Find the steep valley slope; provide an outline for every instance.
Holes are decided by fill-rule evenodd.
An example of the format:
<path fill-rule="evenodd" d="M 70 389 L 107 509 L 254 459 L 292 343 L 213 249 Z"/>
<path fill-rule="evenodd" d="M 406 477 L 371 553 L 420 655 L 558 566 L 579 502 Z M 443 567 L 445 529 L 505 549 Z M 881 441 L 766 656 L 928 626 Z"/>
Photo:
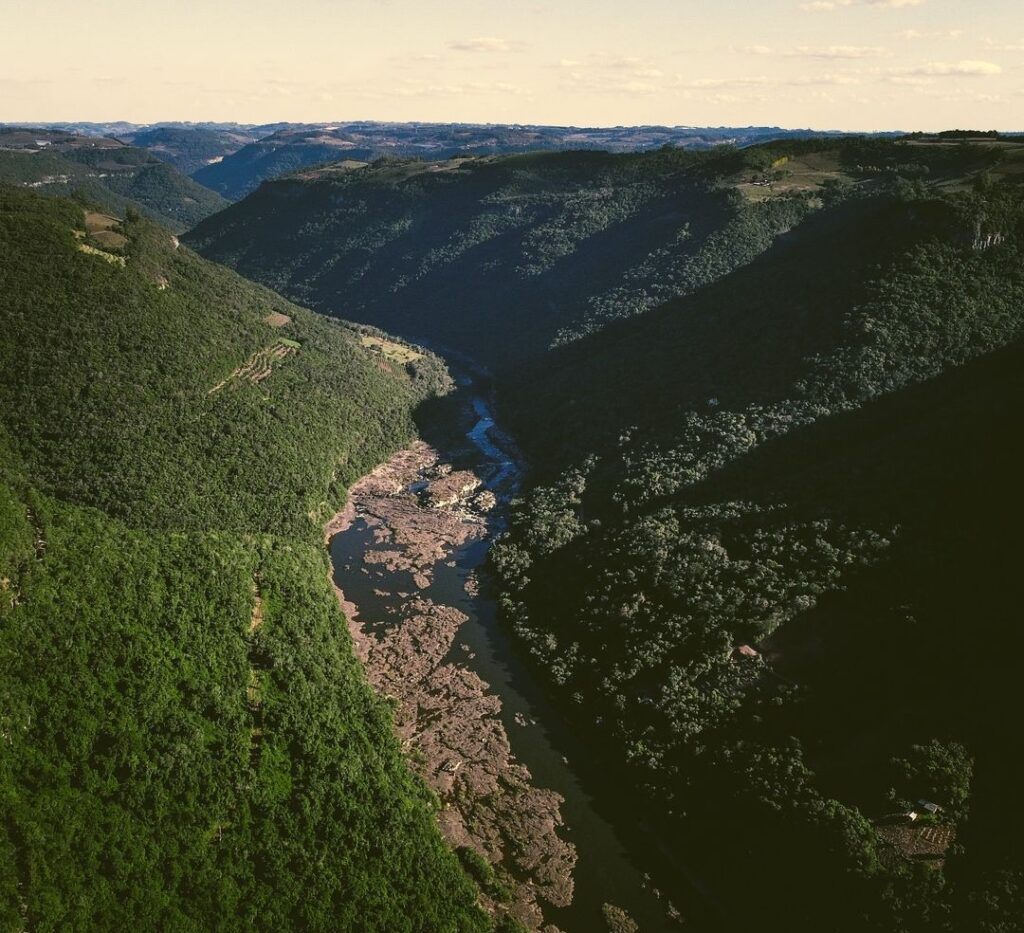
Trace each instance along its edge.
<path fill-rule="evenodd" d="M 0 182 L 32 189 L 39 193 L 59 197 L 77 196 L 81 201 L 121 216 L 129 206 L 178 234 L 228 205 L 226 200 L 144 149 L 107 137 L 84 137 L 64 132 L 31 128 L 0 127 Z"/>
<path fill-rule="evenodd" d="M 0 783 L 0 925 L 5 929 L 281 930 L 285 929 L 490 930 L 493 922 L 478 908 L 478 890 L 437 832 L 435 799 L 407 768 L 386 703 L 370 691 L 330 585 L 321 528 L 344 500 L 346 486 L 411 439 L 415 406 L 448 383 L 443 366 L 427 355 L 406 366 L 383 366 L 351 327 L 324 319 L 181 248 L 170 232 L 138 216 L 92 224 L 79 203 L 0 186 Z"/>

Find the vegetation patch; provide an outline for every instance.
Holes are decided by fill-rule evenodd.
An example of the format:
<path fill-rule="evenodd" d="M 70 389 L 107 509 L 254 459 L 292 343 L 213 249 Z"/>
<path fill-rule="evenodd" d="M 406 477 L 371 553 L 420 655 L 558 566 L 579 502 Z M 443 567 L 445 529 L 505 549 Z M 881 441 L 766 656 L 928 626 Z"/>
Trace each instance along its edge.
<path fill-rule="evenodd" d="M 423 354 L 414 350 L 409 346 L 382 338 L 363 334 L 360 338 L 361 345 L 379 353 L 388 359 L 401 364 L 410 363 L 422 359 Z"/>
<path fill-rule="evenodd" d="M 127 263 L 126 257 L 114 254 L 106 250 L 95 247 L 87 243 L 79 243 L 78 248 L 81 252 L 98 257 L 113 265 L 125 267 Z"/>
<path fill-rule="evenodd" d="M 345 485 L 409 441 L 414 406 L 445 382 L 435 359 L 419 360 L 419 379 L 387 379 L 355 344 L 354 334 L 171 244 L 167 231 L 132 215 L 123 223 L 133 261 L 119 275 L 80 259 L 68 230 L 82 227 L 81 205 L 0 185 L 0 613 L 0 929 L 195 929 L 485 931 L 491 926 L 477 905 L 477 890 L 438 833 L 434 800 L 403 760 L 387 706 L 370 692 L 329 583 L 317 509 L 340 508 Z M 224 392 L 215 405 L 201 404 L 212 376 L 265 347 L 267 314 L 285 308 L 305 350 L 289 359 L 297 379 L 281 379 L 273 400 L 254 392 Z M 176 287 L 161 293 L 152 285 L 158 269 L 172 275 Z"/>
<path fill-rule="evenodd" d="M 273 371 L 274 364 L 284 359 L 291 354 L 297 352 L 302 345 L 295 341 L 282 339 L 274 344 L 256 352 L 242 365 L 233 370 L 230 376 L 215 385 L 206 394 L 212 395 L 224 388 L 234 380 L 246 380 L 253 384 L 257 384 L 269 378 Z"/>

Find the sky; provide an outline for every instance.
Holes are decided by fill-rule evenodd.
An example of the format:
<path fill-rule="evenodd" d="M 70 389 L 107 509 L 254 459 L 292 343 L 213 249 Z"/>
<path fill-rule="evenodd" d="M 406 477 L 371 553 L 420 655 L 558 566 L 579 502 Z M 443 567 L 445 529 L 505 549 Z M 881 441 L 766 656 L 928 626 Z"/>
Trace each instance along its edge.
<path fill-rule="evenodd" d="M 1024 0 L 519 0 L 170 0 L 0 0 L 0 121 L 234 121 L 246 123 L 380 120 L 588 125 L 771 125 L 852 130 L 970 128 L 1024 130 Z"/>

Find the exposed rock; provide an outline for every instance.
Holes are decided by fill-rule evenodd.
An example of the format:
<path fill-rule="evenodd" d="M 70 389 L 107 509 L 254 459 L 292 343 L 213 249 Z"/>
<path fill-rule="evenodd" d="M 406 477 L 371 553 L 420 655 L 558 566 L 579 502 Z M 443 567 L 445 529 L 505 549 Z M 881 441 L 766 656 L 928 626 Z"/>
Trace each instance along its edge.
<path fill-rule="evenodd" d="M 489 490 L 483 490 L 473 498 L 472 503 L 475 508 L 483 512 L 488 512 L 495 508 L 497 501 L 495 494 Z"/>
<path fill-rule="evenodd" d="M 447 509 L 466 501 L 482 484 L 480 478 L 470 471 L 458 471 L 449 473 L 429 483 L 425 491 L 428 506 L 432 509 Z"/>
<path fill-rule="evenodd" d="M 403 599 L 387 625 L 375 626 L 337 591 L 349 619 L 356 650 L 377 693 L 392 698 L 396 730 L 422 775 L 441 800 L 440 827 L 451 846 L 470 846 L 517 880 L 507 911 L 533 930 L 545 923 L 538 900 L 565 907 L 572 901 L 575 847 L 559 836 L 561 796 L 555 792 L 534 786 L 529 770 L 515 759 L 499 715 L 502 704 L 478 675 L 462 665 L 447 660 L 466 615 L 419 594 L 397 593 Z M 364 570 L 410 573 L 419 591 L 429 586 L 436 566 L 449 562 L 457 547 L 488 534 L 479 494 L 470 503 L 469 498 L 482 485 L 479 477 L 467 471 L 454 471 L 427 445 L 418 441 L 352 487 L 346 507 L 326 528 L 328 538 L 346 529 L 358 516 L 366 522 L 377 545 L 364 553 Z M 476 582 L 472 574 L 465 589 L 474 594 Z M 426 488 L 416 481 L 427 478 Z"/>
<path fill-rule="evenodd" d="M 626 911 L 610 903 L 603 904 L 602 910 L 609 933 L 637 933 L 639 927 Z"/>

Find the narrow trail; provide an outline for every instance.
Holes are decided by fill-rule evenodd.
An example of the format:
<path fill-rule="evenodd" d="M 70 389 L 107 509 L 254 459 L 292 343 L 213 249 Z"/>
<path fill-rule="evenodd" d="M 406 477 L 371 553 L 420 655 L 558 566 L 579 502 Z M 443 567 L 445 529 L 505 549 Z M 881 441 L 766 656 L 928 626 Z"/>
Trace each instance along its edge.
<path fill-rule="evenodd" d="M 252 721 L 250 729 L 250 765 L 255 770 L 259 764 L 263 733 L 262 682 L 263 673 L 258 663 L 257 654 L 256 636 L 264 621 L 263 601 L 260 574 L 258 570 L 254 574 L 252 580 L 253 600 L 248 635 L 249 678 L 246 687 L 246 698 Z"/>
<path fill-rule="evenodd" d="M 43 527 L 36 513 L 30 506 L 26 506 L 26 516 L 33 530 L 35 558 L 37 561 L 41 561 L 45 558 L 47 547 L 47 542 Z"/>

